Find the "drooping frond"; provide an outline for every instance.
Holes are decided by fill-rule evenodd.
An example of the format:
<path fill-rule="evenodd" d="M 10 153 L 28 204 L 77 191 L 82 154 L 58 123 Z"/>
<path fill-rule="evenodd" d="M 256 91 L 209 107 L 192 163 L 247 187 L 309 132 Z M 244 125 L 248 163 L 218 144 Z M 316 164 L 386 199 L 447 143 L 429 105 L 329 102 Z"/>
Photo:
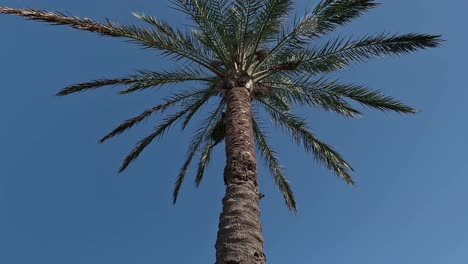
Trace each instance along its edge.
<path fill-rule="evenodd" d="M 305 121 L 290 113 L 282 111 L 269 104 L 268 102 L 262 100 L 258 100 L 273 120 L 275 124 L 289 132 L 296 143 L 301 144 L 307 152 L 313 154 L 314 158 L 329 169 L 334 171 L 338 176 L 350 184 L 355 184 L 348 172 L 353 170 L 351 166 L 335 151 L 328 145 L 317 139 L 308 129 Z"/>
<path fill-rule="evenodd" d="M 216 91 L 217 87 L 218 89 L 218 84 L 216 83 L 212 83 L 207 89 L 207 91 L 200 100 L 192 106 L 191 110 L 188 112 L 184 119 L 182 123 L 182 129 L 185 129 L 187 125 L 188 125 L 192 118 L 208 100 Z"/>
<path fill-rule="evenodd" d="M 188 109 L 184 109 L 164 119 L 162 123 L 154 129 L 154 131 L 149 135 L 138 142 L 138 143 L 126 157 L 122 163 L 121 167 L 119 169 L 119 173 L 125 170 L 131 162 L 138 158 L 141 153 L 156 137 L 161 136 L 169 128 L 182 116 L 188 111 Z"/>
<path fill-rule="evenodd" d="M 101 35 L 113 37 L 122 37 L 148 48 L 154 48 L 168 55 L 170 55 L 175 59 L 183 58 L 195 62 L 216 74 L 221 75 L 218 69 L 210 65 L 211 58 L 207 58 L 205 54 L 199 50 L 204 46 L 196 44 L 197 40 L 189 33 L 185 34 L 178 30 L 174 30 L 167 24 L 161 23 L 161 27 L 152 29 L 143 28 L 131 25 L 120 25 L 114 22 L 108 21 L 104 23 L 97 22 L 88 18 L 81 18 L 73 16 L 68 16 L 59 12 L 46 11 L 33 9 L 16 9 L 5 7 L 0 7 L 0 13 L 11 14 L 21 16 L 27 19 L 36 20 L 50 23 L 56 25 L 67 25 L 76 29 L 97 33 Z"/>
<path fill-rule="evenodd" d="M 182 110 L 170 115 L 163 119 L 163 121 L 160 125 L 156 127 L 152 133 L 138 142 L 138 143 L 127 156 L 124 160 L 119 170 L 120 173 L 125 170 L 131 162 L 133 162 L 150 143 L 156 138 L 161 136 L 176 122 L 182 117 L 188 113 L 194 106 L 194 105 L 198 104 L 200 100 L 205 100 L 203 94 L 199 94 L 192 97 L 182 106 Z"/>
<path fill-rule="evenodd" d="M 273 148 L 269 145 L 265 132 L 261 128 L 255 119 L 255 118 L 252 119 L 255 142 L 266 165 L 269 169 L 270 173 L 273 177 L 275 183 L 282 194 L 285 202 L 289 210 L 293 212 L 297 211 L 295 199 L 292 191 L 288 181 L 284 175 L 278 159 L 276 156 L 277 155 Z"/>
<path fill-rule="evenodd" d="M 163 71 L 159 72 L 146 70 L 144 71 L 140 71 L 136 74 L 131 75 L 125 78 L 104 79 L 100 79 L 88 82 L 71 85 L 66 87 L 57 93 L 57 95 L 62 96 L 94 89 L 107 86 L 124 85 L 128 86 L 126 89 L 119 92 L 121 94 L 129 93 L 163 85 L 194 81 L 202 81 L 206 82 L 213 81 L 214 77 L 209 75 L 196 67 L 186 67 L 184 68 L 176 69 L 172 71 Z"/>
<path fill-rule="evenodd" d="M 205 169 L 209 162 L 211 157 L 211 152 L 214 150 L 212 149 L 224 139 L 225 132 L 224 115 L 222 111 L 221 113 L 217 112 L 215 118 L 214 123 L 215 125 L 211 127 L 207 134 L 205 139 L 205 143 L 200 154 L 198 165 L 197 173 L 195 179 L 195 184 L 197 188 L 203 179 Z M 224 109 L 225 102 L 222 101 L 223 107 Z"/>
<path fill-rule="evenodd" d="M 268 100 L 269 100 L 270 104 L 283 111 L 290 111 L 291 107 L 289 102 L 286 98 L 285 96 L 284 96 L 280 93 L 275 93 L 275 94 L 270 96 Z"/>
<path fill-rule="evenodd" d="M 212 140 L 208 140 L 203 147 L 201 152 L 200 157 L 198 164 L 197 175 L 196 173 L 195 183 L 196 187 L 199 187 L 204 175 L 205 169 L 209 162 L 211 157 L 211 153 L 213 149 L 214 145 L 214 143 Z"/>
<path fill-rule="evenodd" d="M 188 168 L 193 158 L 203 142 L 206 140 L 209 135 L 208 133 L 216 124 L 216 122 L 221 114 L 225 106 L 224 103 L 220 103 L 218 107 L 211 113 L 208 116 L 200 125 L 190 143 L 187 151 L 186 160 L 183 165 L 176 180 L 174 189 L 173 194 L 173 203 L 175 204 L 177 200 L 178 194 L 185 177 Z"/>
<path fill-rule="evenodd" d="M 177 93 L 164 100 L 164 102 L 158 105 L 144 111 L 139 115 L 126 120 L 111 131 L 99 140 L 99 143 L 103 143 L 103 142 L 124 132 L 139 123 L 146 119 L 151 115 L 157 112 L 163 112 L 167 109 L 183 101 L 201 94 L 209 94 L 210 91 L 197 89 L 198 90 L 190 90 L 183 92 Z"/>

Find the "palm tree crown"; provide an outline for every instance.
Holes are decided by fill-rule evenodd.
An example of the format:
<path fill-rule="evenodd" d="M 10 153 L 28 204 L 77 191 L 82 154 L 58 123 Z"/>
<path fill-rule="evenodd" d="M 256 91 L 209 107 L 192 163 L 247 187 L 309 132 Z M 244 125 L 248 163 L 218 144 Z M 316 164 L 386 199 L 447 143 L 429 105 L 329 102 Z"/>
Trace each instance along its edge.
<path fill-rule="evenodd" d="M 193 117 L 201 112 L 206 115 L 196 130 L 187 151 L 187 155 L 176 181 L 173 197 L 175 203 L 187 170 L 194 158 L 198 157 L 198 167 L 195 179 L 196 186 L 200 184 L 212 151 L 224 138 L 225 90 L 230 87 L 233 78 L 244 80 L 251 93 L 254 113 L 261 111 L 267 113 L 277 126 L 291 135 L 293 140 L 320 162 L 349 184 L 354 184 L 349 172 L 354 170 L 337 152 L 310 132 L 306 120 L 291 112 L 292 106 L 315 107 L 351 118 L 361 115 L 349 102 L 356 101 L 364 106 L 383 111 L 391 111 L 403 114 L 416 113 L 415 109 L 379 92 L 361 85 L 345 83 L 326 76 L 330 73 L 342 69 L 355 62 L 362 62 L 383 56 L 404 54 L 441 45 L 440 36 L 413 33 L 398 35 L 382 33 L 356 38 L 339 37 L 326 41 L 316 41 L 327 34 L 357 18 L 363 13 L 377 6 L 374 0 L 323 0 L 314 7 L 306 10 L 304 15 L 290 24 L 287 19 L 293 8 L 293 0 L 171 0 L 174 7 L 188 16 L 193 23 L 189 30 L 174 28 L 164 21 L 142 13 L 133 13 L 136 17 L 146 22 L 148 27 L 118 24 L 108 20 L 104 23 L 54 12 L 31 9 L 14 9 L 0 6 L 0 13 L 19 15 L 29 19 L 64 25 L 106 36 L 124 38 L 144 47 L 153 49 L 180 63 L 179 67 L 160 71 L 144 70 L 125 77 L 110 79 L 101 79 L 69 86 L 58 92 L 60 96 L 107 86 L 123 86 L 119 93 L 124 94 L 172 84 L 190 84 L 190 88 L 183 88 L 165 99 L 162 103 L 144 111 L 139 115 L 126 120 L 98 141 L 103 142 L 126 131 L 155 113 L 178 107 L 176 111 L 166 115 L 148 136 L 140 140 L 124 160 L 119 170 L 124 171 L 154 139 L 161 137 L 177 122 L 185 129 Z M 256 145 L 284 199 L 289 209 L 295 212 L 296 203 L 289 184 L 284 175 L 276 155 L 261 125 L 260 115 L 256 114 L 252 121 Z M 215 102 L 216 107 L 207 112 L 201 110 L 208 101 Z"/>

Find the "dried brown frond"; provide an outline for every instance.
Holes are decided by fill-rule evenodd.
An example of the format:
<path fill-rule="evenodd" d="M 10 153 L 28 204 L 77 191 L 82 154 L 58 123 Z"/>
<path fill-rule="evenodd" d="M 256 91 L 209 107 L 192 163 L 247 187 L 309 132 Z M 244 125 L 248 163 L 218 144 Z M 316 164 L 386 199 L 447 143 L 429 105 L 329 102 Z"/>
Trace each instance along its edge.
<path fill-rule="evenodd" d="M 30 20 L 37 20 L 51 23 L 57 25 L 67 25 L 73 28 L 83 30 L 94 32 L 104 35 L 120 36 L 111 26 L 106 24 L 100 23 L 88 18 L 82 18 L 71 16 L 67 16 L 58 12 L 45 11 L 41 10 L 31 9 L 17 9 L 6 7 L 0 7 L 0 13 L 16 15 L 24 17 Z"/>

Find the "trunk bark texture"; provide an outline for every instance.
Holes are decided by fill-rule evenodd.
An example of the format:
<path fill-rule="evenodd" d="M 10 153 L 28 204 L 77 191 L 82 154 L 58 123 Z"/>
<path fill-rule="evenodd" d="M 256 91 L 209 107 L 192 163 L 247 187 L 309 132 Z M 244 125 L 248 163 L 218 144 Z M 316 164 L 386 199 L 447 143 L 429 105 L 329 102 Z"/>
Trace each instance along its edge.
<path fill-rule="evenodd" d="M 262 264 L 266 263 L 263 247 L 262 227 L 259 219 L 260 215 L 259 205 L 260 195 L 258 191 L 257 172 L 252 122 L 251 97 L 252 81 L 240 82 L 236 80 L 231 86 L 227 85 L 225 97 L 227 104 L 225 120 L 225 136 L 226 166 L 224 172 L 224 177 L 226 188 L 226 192 L 222 202 L 223 208 L 220 218 L 216 244 L 216 264 Z"/>

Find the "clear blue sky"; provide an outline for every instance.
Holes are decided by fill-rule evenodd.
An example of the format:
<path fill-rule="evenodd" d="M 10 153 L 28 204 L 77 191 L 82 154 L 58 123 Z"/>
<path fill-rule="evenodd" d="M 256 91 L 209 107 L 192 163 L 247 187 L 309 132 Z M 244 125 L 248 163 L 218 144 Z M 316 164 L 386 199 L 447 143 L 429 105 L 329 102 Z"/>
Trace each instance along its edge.
<path fill-rule="evenodd" d="M 69 84 L 102 77 L 123 76 L 138 69 L 159 69 L 168 63 L 153 53 L 117 39 L 106 38 L 60 26 L 53 26 L 0 15 L 0 84 L 0 264 L 43 264 L 214 263 L 214 246 L 224 187 L 222 181 L 223 149 L 218 150 L 201 187 L 196 190 L 189 176 L 183 188 L 178 204 L 172 207 L 171 194 L 174 180 L 181 164 L 189 134 L 182 134 L 177 127 L 171 135 L 151 147 L 122 175 L 115 174 L 120 162 L 137 140 L 143 137 L 157 119 L 145 123 L 127 134 L 99 146 L 96 140 L 121 121 L 158 102 L 161 94 L 152 91 L 126 96 L 117 96 L 112 88 L 61 98 L 53 96 L 59 89 Z M 265 170 L 260 168 L 261 189 L 266 195 L 261 204 L 268 263 L 375 264 L 414 263 L 437 264 L 441 263 L 466 264 L 468 260 L 468 190 L 468 164 L 466 155 L 468 127 L 466 114 L 467 36 L 463 26 L 468 6 L 467 1 L 405 0 L 382 1 L 383 5 L 344 29 L 342 33 L 361 35 L 367 32 L 420 32 L 440 34 L 448 40 L 443 47 L 400 58 L 382 59 L 366 64 L 360 64 L 338 74 L 344 80 L 357 82 L 386 92 L 422 110 L 418 115 L 404 116 L 367 111 L 361 119 L 347 120 L 334 115 L 311 110 L 306 113 L 315 132 L 339 150 L 354 165 L 357 187 L 351 188 L 319 166 L 281 135 L 272 135 L 297 197 L 299 209 L 297 217 L 289 214 Z M 80 0 L 2 0 L 0 5 L 68 11 L 75 15 L 100 19 L 105 17 L 124 23 L 139 23 L 129 12 L 143 11 L 182 26 L 185 17 L 168 8 L 168 1 L 132 0 Z M 298 1 L 298 8 L 306 2 Z"/>

